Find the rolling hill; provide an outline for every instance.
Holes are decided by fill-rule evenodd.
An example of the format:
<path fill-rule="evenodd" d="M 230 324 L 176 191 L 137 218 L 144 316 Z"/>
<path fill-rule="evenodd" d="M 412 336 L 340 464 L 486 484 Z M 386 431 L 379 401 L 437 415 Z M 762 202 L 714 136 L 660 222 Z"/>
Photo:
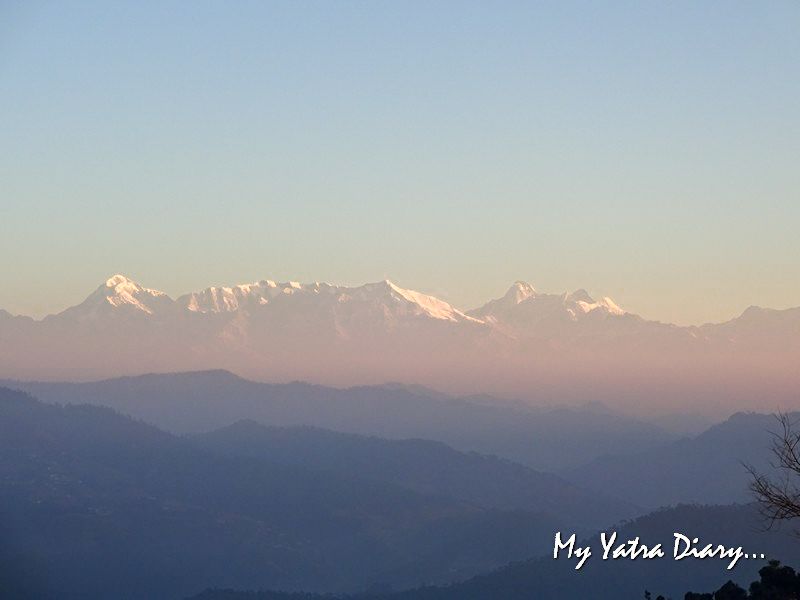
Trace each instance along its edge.
<path fill-rule="evenodd" d="M 343 432 L 397 439 L 418 438 L 440 441 L 460 450 L 492 454 L 542 470 L 549 471 L 577 466 L 603 455 L 653 447 L 673 440 L 674 436 L 650 424 L 612 412 L 581 408 L 534 409 L 485 398 L 453 398 L 401 386 L 366 386 L 342 389 L 300 383 L 268 384 L 250 381 L 224 371 L 148 375 L 84 383 L 61 383 L 5 381 L 0 384 L 29 392 L 43 401 L 62 403 L 87 403 L 107 406 L 175 433 L 196 433 L 224 427 L 244 419 L 281 427 L 305 425 Z"/>
<path fill-rule="evenodd" d="M 407 587 L 427 583 L 456 581 L 512 561 L 546 552 L 551 531 L 560 526 L 558 517 L 539 512 L 488 508 L 450 496 L 418 493 L 412 487 L 359 475 L 358 470 L 334 471 L 250 457 L 225 455 L 101 407 L 85 405 L 60 406 L 41 403 L 18 391 L 0 390 L 0 586 L 22 598 L 176 598 L 209 587 L 231 586 L 336 591 L 353 591 L 374 586 Z"/>
<path fill-rule="evenodd" d="M 642 506 L 653 508 L 680 503 L 705 503 L 748 502 L 752 500 L 749 488 L 750 476 L 745 465 L 750 465 L 762 471 L 770 471 L 772 432 L 779 428 L 775 416 L 755 413 L 738 413 L 692 438 L 681 439 L 661 447 L 620 455 L 600 457 L 587 464 L 563 473 L 566 478 L 597 491 L 612 491 Z"/>

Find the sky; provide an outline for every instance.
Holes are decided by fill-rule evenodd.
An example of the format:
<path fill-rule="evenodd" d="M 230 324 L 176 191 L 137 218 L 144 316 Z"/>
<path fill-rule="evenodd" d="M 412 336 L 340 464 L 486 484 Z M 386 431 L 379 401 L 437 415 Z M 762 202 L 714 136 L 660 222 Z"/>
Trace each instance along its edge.
<path fill-rule="evenodd" d="M 515 280 L 526 280 L 545 293 L 585 288 L 647 318 L 684 324 L 727 320 L 753 304 L 778 308 L 800 306 L 800 7 L 795 0 L 760 2 L 213 2 L 4 2 L 0 9 L 0 309 L 41 317 L 79 302 L 110 275 L 119 272 L 174 296 L 213 285 L 268 279 L 358 284 L 389 278 L 400 285 L 439 296 L 464 309 L 503 294 Z"/>

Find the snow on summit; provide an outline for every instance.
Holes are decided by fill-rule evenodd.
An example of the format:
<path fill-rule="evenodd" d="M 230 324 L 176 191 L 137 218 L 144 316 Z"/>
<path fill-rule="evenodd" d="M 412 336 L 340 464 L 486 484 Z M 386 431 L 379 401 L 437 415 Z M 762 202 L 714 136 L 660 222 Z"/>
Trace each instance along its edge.
<path fill-rule="evenodd" d="M 0 366 L 9 372 L 49 373 L 73 364 L 89 377 L 125 373 L 233 367 L 266 379 L 304 379 L 349 384 L 366 381 L 430 378 L 428 384 L 454 379 L 494 381 L 501 388 L 512 381 L 515 391 L 536 387 L 548 377 L 574 376 L 580 370 L 593 384 L 599 372 L 619 374 L 630 367 L 637 378 L 644 360 L 660 373 L 666 360 L 684 361 L 686 356 L 706 356 L 715 369 L 720 355 L 735 360 L 783 360 L 794 371 L 800 350 L 800 310 L 768 311 L 752 308 L 736 320 L 714 325 L 683 327 L 650 321 L 626 312 L 608 297 L 594 298 L 584 289 L 554 295 L 538 291 L 529 282 L 517 281 L 495 299 L 468 313 L 439 298 L 385 280 L 356 286 L 265 280 L 229 286 L 214 286 L 173 299 L 164 292 L 146 287 L 120 273 L 106 279 L 81 303 L 40 321 L 0 314 Z"/>
<path fill-rule="evenodd" d="M 0 367 L 8 378 L 21 373 L 50 377 L 60 373 L 87 379 L 137 373 L 230 368 L 263 380 L 305 380 L 345 386 L 378 381 L 402 381 L 454 387 L 486 382 L 490 388 L 515 394 L 548 389 L 548 385 L 568 381 L 570 391 L 577 382 L 593 394 L 599 380 L 608 381 L 614 396 L 631 381 L 640 386 L 642 373 L 653 369 L 655 397 L 677 380 L 674 397 L 683 397 L 682 383 L 706 367 L 716 387 L 719 365 L 726 360 L 734 373 L 752 365 L 779 365 L 782 381 L 793 381 L 800 349 L 800 308 L 775 311 L 754 308 L 726 323 L 686 327 L 650 321 L 626 312 L 607 296 L 596 299 L 585 290 L 557 294 L 543 293 L 526 281 L 516 281 L 495 299 L 468 313 L 439 298 L 385 280 L 356 286 L 264 280 L 236 285 L 214 286 L 173 299 L 164 292 L 146 287 L 120 273 L 105 279 L 82 303 L 39 321 L 0 312 Z M 763 390 L 760 378 L 756 387 L 742 392 L 749 399 Z M 741 383 L 731 379 L 730 394 L 739 393 Z"/>
<path fill-rule="evenodd" d="M 449 304 L 432 296 L 427 295 L 414 291 L 401 288 L 390 281 L 386 279 L 385 283 L 393 292 L 409 302 L 417 305 L 429 316 L 436 319 L 455 321 L 467 319 L 466 315 L 455 309 Z"/>
<path fill-rule="evenodd" d="M 191 293 L 177 298 L 177 304 L 193 312 L 208 313 L 233 312 L 249 304 L 266 304 L 276 293 L 285 288 L 290 284 L 279 284 L 270 280 L 262 280 L 262 281 L 228 287 L 210 287 L 198 292 Z"/>
<path fill-rule="evenodd" d="M 98 287 L 84 302 L 59 314 L 83 321 L 106 314 L 173 318 L 183 312 L 202 314 L 256 314 L 275 306 L 282 318 L 312 314 L 332 316 L 339 324 L 344 314 L 372 314 L 371 319 L 386 319 L 393 321 L 415 318 L 458 324 L 465 323 L 488 326 L 498 324 L 531 327 L 545 319 L 561 319 L 578 320 L 589 314 L 600 313 L 611 317 L 627 314 L 608 297 L 596 301 L 584 290 L 559 295 L 539 293 L 529 282 L 517 281 L 500 297 L 473 311 L 465 312 L 434 296 L 402 287 L 388 280 L 356 286 L 340 286 L 327 283 L 300 283 L 296 281 L 280 282 L 268 279 L 230 286 L 215 286 L 183 295 L 174 300 L 161 291 L 145 287 L 122 274 L 115 274 Z"/>
<path fill-rule="evenodd" d="M 493 319 L 499 314 L 503 314 L 511 310 L 517 305 L 531 298 L 535 298 L 537 295 L 535 288 L 529 283 L 522 281 L 516 281 L 507 291 L 503 297 L 491 300 L 481 307 L 469 312 L 471 316 L 481 319 L 489 318 Z"/>
<path fill-rule="evenodd" d="M 468 313 L 472 316 L 493 323 L 500 323 L 518 328 L 527 329 L 538 327 L 544 322 L 573 321 L 581 320 L 590 314 L 616 317 L 627 313 L 607 296 L 596 302 L 583 288 L 571 293 L 557 294 L 538 293 L 529 283 L 518 281 L 513 284 L 503 297 L 495 299 Z"/>
<path fill-rule="evenodd" d="M 130 306 L 149 314 L 153 314 L 155 307 L 153 301 L 163 304 L 163 300 L 169 300 L 168 296 L 161 291 L 145 288 L 127 277 L 117 274 L 108 279 L 105 283 L 105 290 L 102 285 L 97 291 L 111 305 L 116 307 L 125 306 Z"/>
<path fill-rule="evenodd" d="M 319 282 L 304 284 L 294 281 L 278 283 L 268 279 L 258 282 L 227 287 L 211 287 L 204 290 L 179 297 L 176 302 L 181 307 L 192 312 L 207 313 L 233 312 L 241 309 L 250 310 L 279 301 L 283 303 L 290 302 L 286 297 L 293 297 L 299 302 L 304 298 L 318 298 L 320 308 L 334 302 L 340 305 L 354 301 L 378 303 L 384 303 L 387 309 L 401 307 L 410 308 L 412 313 L 439 320 L 456 321 L 477 321 L 442 300 L 416 291 L 405 289 L 387 280 L 355 287 L 338 286 Z"/>
<path fill-rule="evenodd" d="M 116 274 L 108 279 L 102 284 L 80 304 L 63 311 L 60 315 L 82 320 L 103 314 L 120 310 L 134 314 L 153 315 L 170 307 L 173 301 L 164 292 L 144 287 L 124 275 Z"/>

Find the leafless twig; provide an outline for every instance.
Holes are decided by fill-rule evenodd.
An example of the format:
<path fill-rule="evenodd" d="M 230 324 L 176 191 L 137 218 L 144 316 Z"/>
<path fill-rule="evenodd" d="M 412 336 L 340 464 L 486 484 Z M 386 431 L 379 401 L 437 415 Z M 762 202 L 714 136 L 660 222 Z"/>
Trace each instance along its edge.
<path fill-rule="evenodd" d="M 787 413 L 779 413 L 776 417 L 779 424 L 779 430 L 772 433 L 773 439 L 772 448 L 773 460 L 770 465 L 777 471 L 777 476 L 773 479 L 757 471 L 753 466 L 745 465 L 752 478 L 750 488 L 760 506 L 761 513 L 767 520 L 767 528 L 771 529 L 780 522 L 800 517 L 800 489 L 795 482 L 800 480 L 800 434 L 794 426 L 798 423 Z"/>

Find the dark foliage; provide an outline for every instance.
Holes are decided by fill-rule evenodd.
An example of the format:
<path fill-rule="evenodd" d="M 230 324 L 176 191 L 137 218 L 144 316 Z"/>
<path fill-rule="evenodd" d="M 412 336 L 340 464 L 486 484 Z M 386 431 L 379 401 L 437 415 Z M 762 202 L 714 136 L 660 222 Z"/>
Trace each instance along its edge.
<path fill-rule="evenodd" d="M 749 587 L 749 592 L 732 581 L 727 582 L 714 593 L 699 593 L 687 592 L 684 600 L 797 600 L 800 596 L 800 576 L 789 566 L 781 565 L 779 561 L 773 560 L 759 570 L 759 580 L 752 582 Z"/>

